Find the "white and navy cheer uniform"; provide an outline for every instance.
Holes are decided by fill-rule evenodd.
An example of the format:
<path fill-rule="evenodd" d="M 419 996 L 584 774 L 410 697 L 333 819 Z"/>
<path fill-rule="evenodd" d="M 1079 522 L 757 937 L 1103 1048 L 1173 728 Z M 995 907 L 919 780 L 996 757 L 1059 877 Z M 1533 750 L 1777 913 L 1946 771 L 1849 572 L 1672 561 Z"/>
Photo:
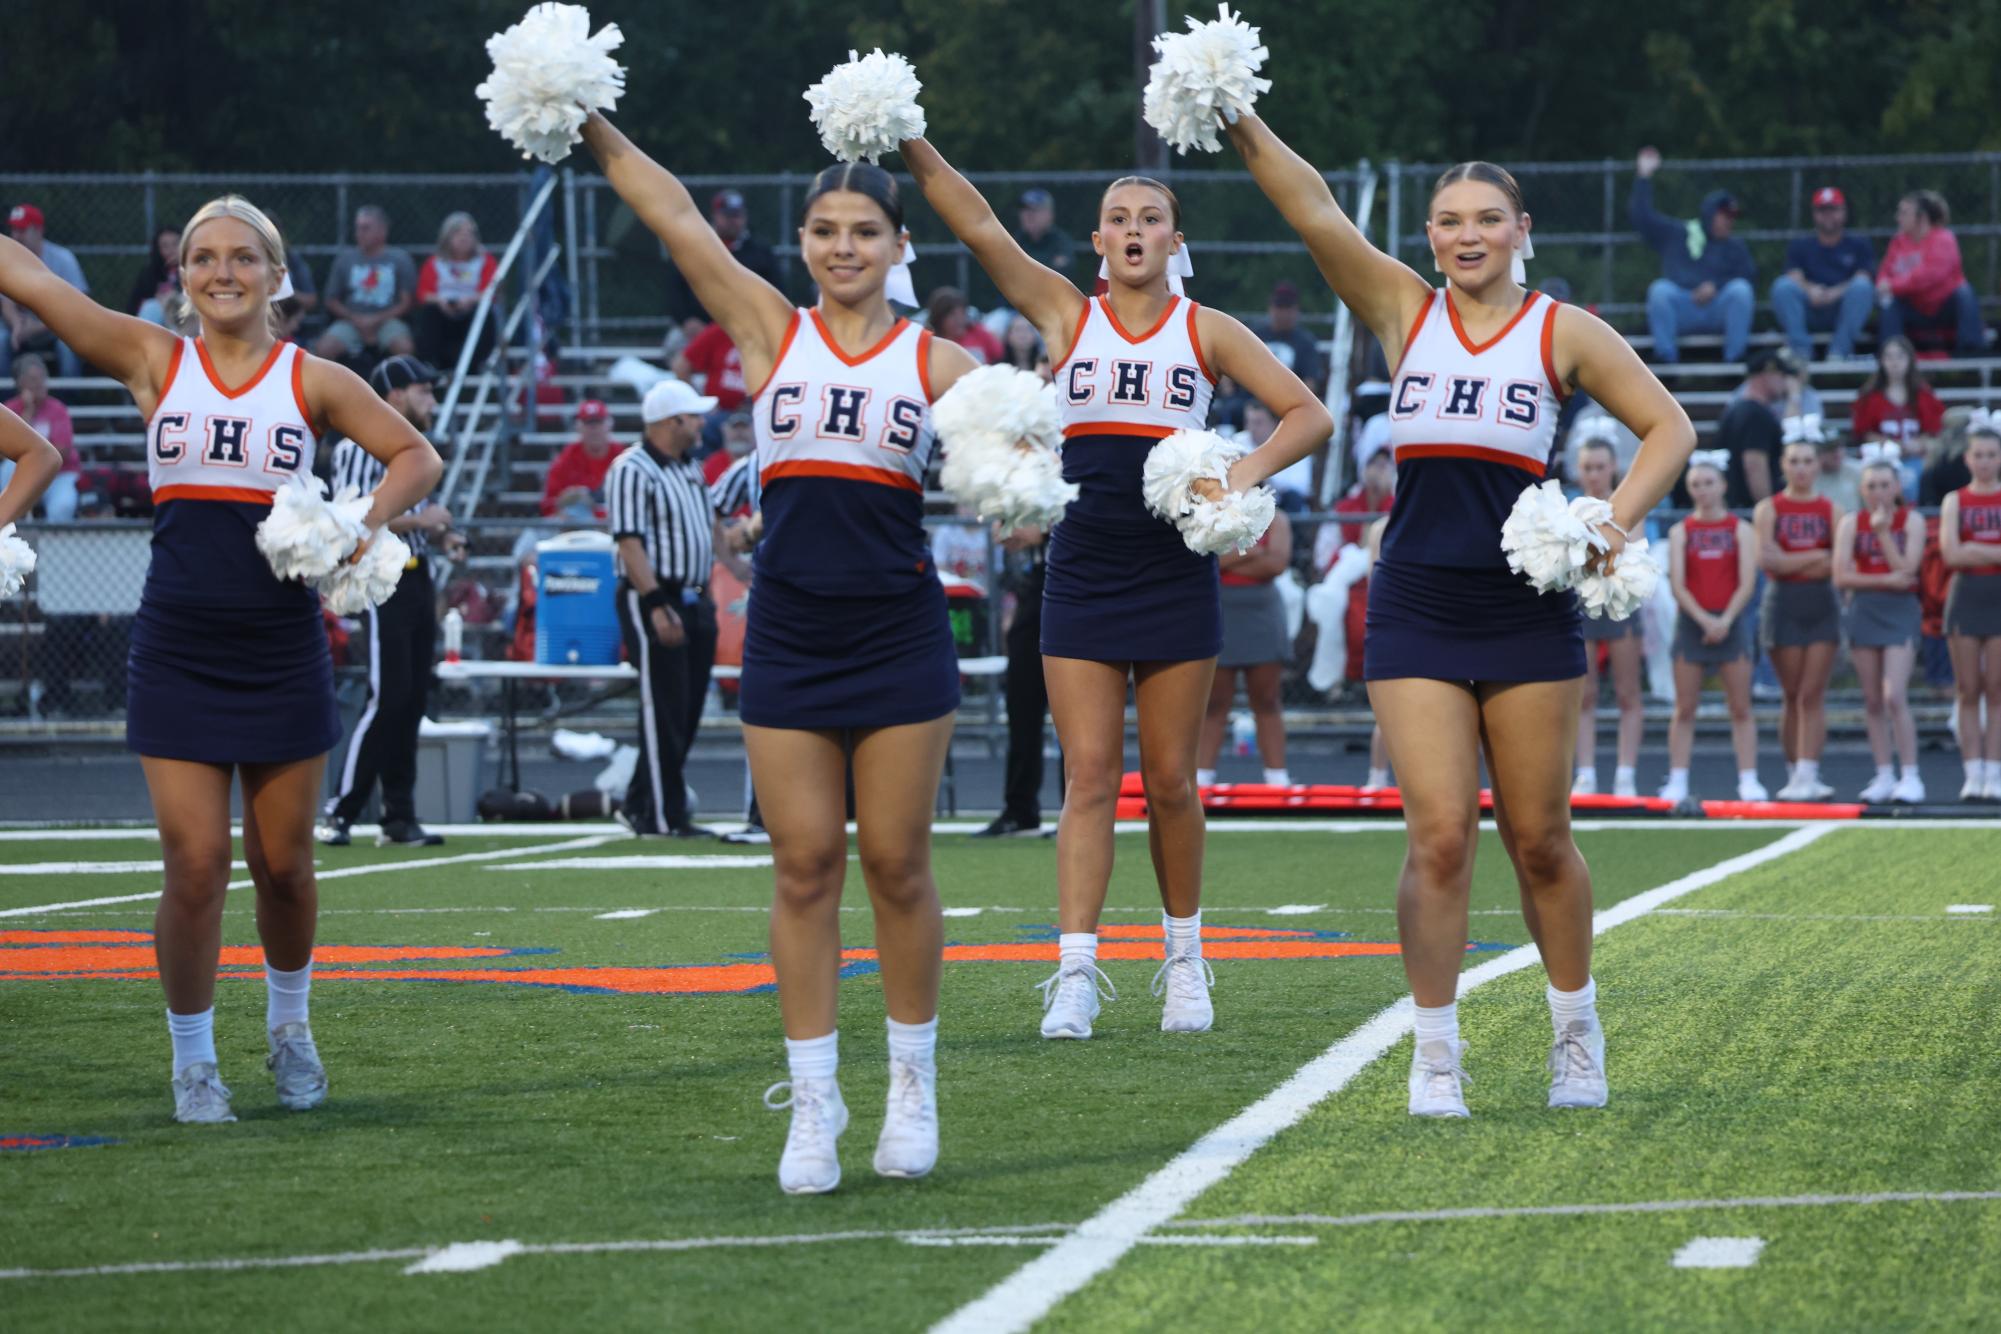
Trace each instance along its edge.
<path fill-rule="evenodd" d="M 297 581 L 279 581 L 255 543 L 255 527 L 269 514 L 275 491 L 296 476 L 311 477 L 317 438 L 303 392 L 304 353 L 294 344 L 278 342 L 256 374 L 235 389 L 223 385 L 199 338 L 182 338 L 147 430 L 148 476 L 156 511 L 150 563 L 132 633 L 128 669 L 128 747 L 144 756 L 224 764 L 292 762 L 328 752 L 340 736 L 329 647 L 317 593 Z"/>
<path fill-rule="evenodd" d="M 929 376 L 931 333 L 901 320 L 871 349 L 853 358 L 839 348 L 816 309 L 796 310 L 769 378 L 756 397 L 754 429 L 763 535 L 755 554 L 740 683 L 740 716 L 754 726 L 818 729 L 890 726 L 934 720 L 956 709 L 960 695 L 958 668 L 943 588 L 934 567 L 923 523 L 924 480 L 934 451 Z"/>
<path fill-rule="evenodd" d="M 1482 345 L 1468 339 L 1447 288 L 1431 294 L 1411 328 L 1395 375 L 1389 417 L 1398 481 L 1377 564 L 1369 581 L 1363 676 L 1369 680 L 1414 677 L 1468 682 L 1562 680 L 1584 674 L 1584 650 L 1576 602 L 1572 593 L 1541 594 L 1510 570 L 1500 546 L 1501 526 L 1524 488 L 1543 480 L 1551 459 L 1563 393 L 1553 363 L 1556 301 L 1530 292 L 1515 317 Z"/>
<path fill-rule="evenodd" d="M 1190 552 L 1176 528 L 1147 510 L 1140 490 L 1144 460 L 1158 441 L 1178 431 L 1205 428 L 1215 380 L 1200 346 L 1194 302 L 1175 296 L 1150 331 L 1136 335 L 1124 329 L 1104 296 L 1088 301 L 1067 357 L 1053 369 L 1064 430 L 1063 476 L 1081 489 L 1049 537 L 1040 646 L 1045 655 L 1111 662 L 1191 660 L 1216 657 L 1222 643 L 1217 560 Z"/>

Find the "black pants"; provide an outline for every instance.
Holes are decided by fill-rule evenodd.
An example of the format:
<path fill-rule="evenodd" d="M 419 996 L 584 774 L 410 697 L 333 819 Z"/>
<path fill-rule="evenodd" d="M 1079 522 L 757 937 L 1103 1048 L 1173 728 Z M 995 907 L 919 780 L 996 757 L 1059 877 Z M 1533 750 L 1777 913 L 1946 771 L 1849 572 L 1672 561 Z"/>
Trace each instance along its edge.
<path fill-rule="evenodd" d="M 617 606 L 627 658 L 639 672 L 641 754 L 625 797 L 625 812 L 638 828 L 662 832 L 690 823 L 683 772 L 687 755 L 696 734 L 716 652 L 717 624 L 714 603 L 704 594 L 692 603 L 683 601 L 677 585 L 662 585 L 672 594 L 669 604 L 679 616 L 687 635 L 684 643 L 669 647 L 659 643 L 631 585 L 620 581 Z"/>
<path fill-rule="evenodd" d="M 406 571 L 388 600 L 365 614 L 369 692 L 367 702 L 348 745 L 332 814 L 349 822 L 357 818 L 379 780 L 381 787 L 381 809 L 384 822 L 415 820 L 414 797 L 419 729 L 432 676 L 437 628 L 434 589 L 427 559 L 420 558 L 416 566 Z"/>
<path fill-rule="evenodd" d="M 1044 724 L 1049 702 L 1039 643 L 1045 568 L 1037 561 L 1019 590 L 1014 616 L 1006 635 L 1007 672 L 1004 683 L 1008 718 L 1008 743 L 1005 770 L 1003 813 L 1024 826 L 1039 824 L 1044 769 L 1043 754 Z"/>

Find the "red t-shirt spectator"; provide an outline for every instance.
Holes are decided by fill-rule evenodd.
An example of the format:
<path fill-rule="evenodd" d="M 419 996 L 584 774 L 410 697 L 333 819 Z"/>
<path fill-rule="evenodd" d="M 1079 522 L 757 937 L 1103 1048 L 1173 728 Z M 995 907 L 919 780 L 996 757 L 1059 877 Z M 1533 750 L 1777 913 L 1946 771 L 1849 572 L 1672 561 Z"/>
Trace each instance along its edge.
<path fill-rule="evenodd" d="M 540 512 L 545 516 L 553 516 L 557 511 L 559 497 L 571 487 L 583 487 L 596 496 L 601 496 L 606 476 L 612 463 L 626 447 L 614 442 L 601 458 L 592 458 L 582 440 L 576 440 L 566 445 L 551 464 L 540 505 Z M 597 508 L 601 518 L 604 511 L 601 503 Z"/>
<path fill-rule="evenodd" d="M 692 373 L 704 377 L 700 386 L 702 394 L 716 397 L 718 410 L 731 412 L 745 401 L 747 390 L 740 353 L 721 325 L 711 323 L 691 340 L 682 351 Z"/>
<path fill-rule="evenodd" d="M 960 337 L 955 341 L 972 355 L 975 361 L 983 365 L 997 365 L 1006 361 L 1006 353 L 1002 343 L 981 323 L 969 322 Z"/>
<path fill-rule="evenodd" d="M 1874 391 L 1857 399 L 1852 408 L 1852 433 L 1858 442 L 1878 436 L 1901 441 L 1921 436 L 1936 436 L 1942 429 L 1944 406 L 1927 384 L 1919 388 L 1914 401 L 1901 406 L 1893 404 L 1883 390 Z"/>
<path fill-rule="evenodd" d="M 497 267 L 497 260 L 491 253 L 483 253 L 471 259 L 461 261 L 446 259 L 434 254 L 424 261 L 419 274 L 416 293 L 419 302 L 427 301 L 435 295 L 451 301 L 474 301 L 493 280 Z"/>
<path fill-rule="evenodd" d="M 17 396 L 6 401 L 4 406 L 21 417 L 56 448 L 62 459 L 60 472 L 80 472 L 80 461 L 74 444 L 72 423 L 67 407 L 53 397 L 45 397 L 31 416 L 24 408 L 22 396 Z"/>
<path fill-rule="evenodd" d="M 1879 280 L 1886 280 L 1893 295 L 1907 302 L 1925 316 L 1935 316 L 1948 297 L 1966 282 L 1960 250 L 1954 235 L 1948 227 L 1932 226 L 1919 241 L 1900 232 L 1890 238 L 1879 273 Z"/>

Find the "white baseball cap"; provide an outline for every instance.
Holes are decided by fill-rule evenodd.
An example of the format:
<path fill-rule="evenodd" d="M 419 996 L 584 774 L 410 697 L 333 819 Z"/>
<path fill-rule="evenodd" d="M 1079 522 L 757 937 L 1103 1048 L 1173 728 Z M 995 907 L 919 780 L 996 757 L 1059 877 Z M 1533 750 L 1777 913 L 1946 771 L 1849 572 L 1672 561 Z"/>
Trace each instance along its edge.
<path fill-rule="evenodd" d="M 698 395 L 686 382 L 676 378 L 668 378 L 652 386 L 645 395 L 642 406 L 643 422 L 652 423 L 683 414 L 705 414 L 717 407 L 717 397 Z"/>

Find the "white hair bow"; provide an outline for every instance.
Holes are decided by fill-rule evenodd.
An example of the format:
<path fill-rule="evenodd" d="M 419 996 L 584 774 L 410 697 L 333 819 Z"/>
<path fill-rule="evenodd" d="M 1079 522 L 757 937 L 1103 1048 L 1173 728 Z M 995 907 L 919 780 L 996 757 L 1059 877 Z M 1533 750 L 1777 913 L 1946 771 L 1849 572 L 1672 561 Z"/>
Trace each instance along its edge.
<path fill-rule="evenodd" d="M 1992 411 L 1984 406 L 1973 410 L 1967 422 L 1966 430 L 1970 434 L 1975 432 L 2001 436 L 2001 411 Z"/>
<path fill-rule="evenodd" d="M 1620 438 L 1620 424 L 1613 418 L 1601 411 L 1583 416 L 1573 428 L 1573 434 L 1579 443 L 1602 442 L 1616 445 Z"/>
<path fill-rule="evenodd" d="M 295 295 L 295 290 L 288 270 L 283 273 L 279 286 L 270 299 L 271 304 L 275 304 L 291 298 Z"/>
<path fill-rule="evenodd" d="M 1688 467 L 1701 466 L 1711 467 L 1721 472 L 1727 471 L 1731 452 L 1725 449 L 1698 450 L 1690 452 Z"/>
<path fill-rule="evenodd" d="M 1860 447 L 1860 458 L 1863 463 L 1885 462 L 1895 465 L 1901 461 L 1902 453 L 1899 443 L 1889 440 L 1865 442 Z"/>
<path fill-rule="evenodd" d="M 914 246 L 907 240 L 898 262 L 889 270 L 885 280 L 885 294 L 888 300 L 910 307 L 918 307 L 910 266 L 917 257 Z"/>
<path fill-rule="evenodd" d="M 1822 418 L 1817 412 L 1785 417 L 1782 423 L 1782 444 L 1803 443 L 1817 444 L 1823 443 Z"/>
<path fill-rule="evenodd" d="M 1518 284 L 1526 285 L 1526 276 L 1525 261 L 1535 257 L 1535 253 L 1532 236 L 1524 238 L 1523 244 L 1514 251 L 1511 263 L 1510 273 L 1512 280 Z M 1434 253 L 1434 271 L 1443 273 L 1445 268 Z"/>
<path fill-rule="evenodd" d="M 1186 296 L 1184 279 L 1194 276 L 1189 246 L 1184 242 L 1170 257 L 1167 273 L 1167 284 L 1171 293 L 1177 296 Z M 1109 256 L 1101 260 L 1098 278 L 1108 282 L 1110 277 Z"/>

